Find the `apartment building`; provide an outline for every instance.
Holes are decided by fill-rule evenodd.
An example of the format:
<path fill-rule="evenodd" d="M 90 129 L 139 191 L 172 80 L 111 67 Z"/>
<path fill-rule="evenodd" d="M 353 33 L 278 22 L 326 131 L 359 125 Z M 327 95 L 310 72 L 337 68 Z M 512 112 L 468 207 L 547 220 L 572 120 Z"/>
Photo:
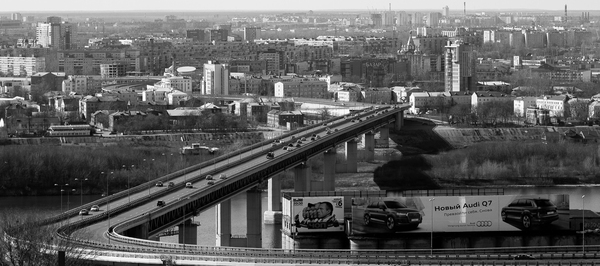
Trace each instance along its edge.
<path fill-rule="evenodd" d="M 475 60 L 473 52 L 473 47 L 467 43 L 463 43 L 459 41 L 454 43 L 450 43 L 446 46 L 445 63 L 445 91 L 450 91 L 454 92 L 463 91 L 474 91 L 476 88 L 476 79 Z"/>
<path fill-rule="evenodd" d="M 58 60 L 58 65 L 59 71 L 64 72 L 68 75 L 101 75 L 101 65 L 105 64 L 110 69 L 119 65 L 123 65 L 125 72 L 133 71 L 138 72 L 144 72 L 146 69 L 146 62 L 140 55 L 140 51 L 135 49 L 123 49 L 121 50 L 62 50 L 57 52 Z M 123 69 L 119 70 L 115 68 L 115 71 L 106 71 L 107 75 L 114 72 L 119 76 Z"/>
<path fill-rule="evenodd" d="M 299 97 L 312 98 L 325 99 L 329 98 L 329 94 L 327 88 L 327 82 L 323 81 L 315 80 L 306 80 L 302 81 L 275 82 L 274 86 L 274 97 Z"/>
<path fill-rule="evenodd" d="M 37 73 L 46 71 L 45 58 L 43 57 L 6 57 L 2 56 L 0 59 L 0 74 L 7 76 L 29 76 Z"/>
<path fill-rule="evenodd" d="M 210 61 L 206 64 L 204 64 L 203 72 L 202 89 L 201 94 L 206 95 L 229 95 L 228 88 L 229 90 L 229 65 Z"/>

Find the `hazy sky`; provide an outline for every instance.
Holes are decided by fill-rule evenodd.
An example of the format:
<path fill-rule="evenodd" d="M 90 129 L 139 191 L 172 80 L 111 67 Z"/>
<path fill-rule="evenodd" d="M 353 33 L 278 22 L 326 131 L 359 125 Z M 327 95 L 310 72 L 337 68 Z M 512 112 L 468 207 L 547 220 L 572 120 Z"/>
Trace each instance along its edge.
<path fill-rule="evenodd" d="M 451 11 L 462 11 L 464 1 L 450 0 L 423 0 L 419 1 L 407 0 L 396 1 L 390 0 L 270 0 L 177 0 L 173 1 L 165 0 L 53 0 L 4 0 L 2 4 L 2 10 L 6 12 L 16 11 L 23 13 L 30 11 L 66 11 L 83 10 L 87 11 L 118 10 L 153 10 L 157 11 L 178 10 L 184 11 L 203 10 L 215 10 L 238 11 L 250 10 L 254 11 L 267 10 L 296 10 L 301 11 L 316 10 L 363 10 L 380 11 L 388 9 L 388 4 L 392 3 L 392 10 L 426 9 L 431 10 L 440 10 L 444 6 L 448 5 Z M 477 0 L 467 1 L 467 10 L 496 9 L 528 9 L 563 10 L 566 3 L 570 10 L 600 10 L 600 1 L 595 0 Z"/>

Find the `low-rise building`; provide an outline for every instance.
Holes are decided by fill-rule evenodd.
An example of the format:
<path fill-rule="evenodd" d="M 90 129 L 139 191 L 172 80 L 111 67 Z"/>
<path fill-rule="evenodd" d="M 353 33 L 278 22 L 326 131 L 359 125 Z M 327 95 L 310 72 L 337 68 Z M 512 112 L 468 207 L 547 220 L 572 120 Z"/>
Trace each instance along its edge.
<path fill-rule="evenodd" d="M 323 81 L 315 80 L 308 80 L 306 81 L 297 81 L 279 82 L 275 83 L 274 88 L 275 91 L 274 96 L 277 97 L 299 97 L 312 98 L 325 99 L 329 97 L 327 82 Z"/>
<path fill-rule="evenodd" d="M 361 91 L 362 98 L 364 103 L 385 104 L 391 104 L 392 102 L 392 93 L 390 89 L 386 88 L 368 88 L 370 89 L 365 89 Z"/>
<path fill-rule="evenodd" d="M 448 100 L 449 100 L 443 92 L 414 92 L 410 95 L 409 100 L 411 106 L 409 109 L 410 112 L 414 114 L 418 114 L 425 111 L 434 109 L 438 109 L 447 104 Z"/>
<path fill-rule="evenodd" d="M 543 96 L 536 99 L 536 105 L 538 108 L 548 110 L 551 117 L 568 117 L 568 97 L 564 95 L 560 95 L 556 96 Z"/>
<path fill-rule="evenodd" d="M 273 110 L 268 112 L 267 117 L 267 122 L 270 126 L 281 127 L 287 127 L 289 122 L 291 127 L 298 126 L 304 126 L 304 115 L 299 111 L 283 111 Z"/>
<path fill-rule="evenodd" d="M 511 101 L 515 98 L 507 94 L 501 92 L 489 91 L 477 91 L 472 94 L 471 102 L 472 110 L 476 110 L 478 106 L 479 106 L 486 103 L 497 101 Z"/>
<path fill-rule="evenodd" d="M 79 100 L 79 112 L 82 118 L 89 122 L 91 121 L 91 114 L 99 110 L 109 110 L 122 111 L 127 110 L 127 102 L 115 97 L 101 96 L 86 96 Z"/>
<path fill-rule="evenodd" d="M 514 114 L 519 117 L 525 117 L 527 112 L 528 108 L 533 107 L 538 107 L 536 106 L 537 98 L 535 97 L 516 97 L 514 101 Z"/>

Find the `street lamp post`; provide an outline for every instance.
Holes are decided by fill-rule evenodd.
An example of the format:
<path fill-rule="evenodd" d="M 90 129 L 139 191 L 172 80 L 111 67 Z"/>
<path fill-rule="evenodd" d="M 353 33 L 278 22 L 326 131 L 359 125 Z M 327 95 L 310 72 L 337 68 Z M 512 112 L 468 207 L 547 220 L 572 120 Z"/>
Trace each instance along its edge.
<path fill-rule="evenodd" d="M 186 174 L 186 160 L 183 154 L 181 154 L 181 158 L 183 165 L 183 169 L 184 183 L 188 182 L 187 181 L 187 178 L 185 172 Z"/>
<path fill-rule="evenodd" d="M 433 215 L 434 211 L 434 204 L 435 198 L 430 198 L 429 200 L 431 203 L 431 224 L 430 241 L 430 254 L 432 257 L 433 253 L 433 239 L 434 223 L 434 219 Z"/>
<path fill-rule="evenodd" d="M 67 210 L 71 209 L 70 208 L 70 196 L 71 192 L 76 192 L 76 189 L 72 189 L 67 191 L 68 192 L 67 195 Z"/>
<path fill-rule="evenodd" d="M 585 257 L 585 231 L 586 233 L 585 224 L 585 195 L 582 195 L 582 250 Z"/>
<path fill-rule="evenodd" d="M 80 206 L 84 205 L 83 204 L 82 201 L 82 191 L 83 193 L 82 185 L 83 181 L 88 181 L 88 178 L 82 179 L 75 178 L 74 180 L 76 181 L 80 181 Z"/>
<path fill-rule="evenodd" d="M 107 213 L 108 229 L 110 229 L 110 216 L 109 207 L 110 203 L 109 186 L 109 175 L 106 175 L 107 187 L 106 198 L 107 196 Z M 108 242 L 110 246 L 110 237 L 108 237 Z M 115 173 L 113 172 L 109 173 L 112 175 Z"/>
<path fill-rule="evenodd" d="M 57 184 L 53 184 L 55 185 L 53 186 L 60 187 L 60 193 L 61 209 L 61 215 L 63 212 L 63 199 L 62 195 L 64 191 L 63 186 L 67 186 L 69 185 L 68 183 L 63 185 L 61 184 L 62 185 Z"/>

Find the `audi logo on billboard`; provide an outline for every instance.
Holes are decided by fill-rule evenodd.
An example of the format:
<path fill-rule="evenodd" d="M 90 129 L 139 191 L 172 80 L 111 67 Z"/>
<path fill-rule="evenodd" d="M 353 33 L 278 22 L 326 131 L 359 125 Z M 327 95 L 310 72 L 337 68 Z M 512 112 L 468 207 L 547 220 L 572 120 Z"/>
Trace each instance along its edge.
<path fill-rule="evenodd" d="M 493 223 L 492 221 L 477 221 L 476 224 L 477 227 L 491 227 Z"/>

